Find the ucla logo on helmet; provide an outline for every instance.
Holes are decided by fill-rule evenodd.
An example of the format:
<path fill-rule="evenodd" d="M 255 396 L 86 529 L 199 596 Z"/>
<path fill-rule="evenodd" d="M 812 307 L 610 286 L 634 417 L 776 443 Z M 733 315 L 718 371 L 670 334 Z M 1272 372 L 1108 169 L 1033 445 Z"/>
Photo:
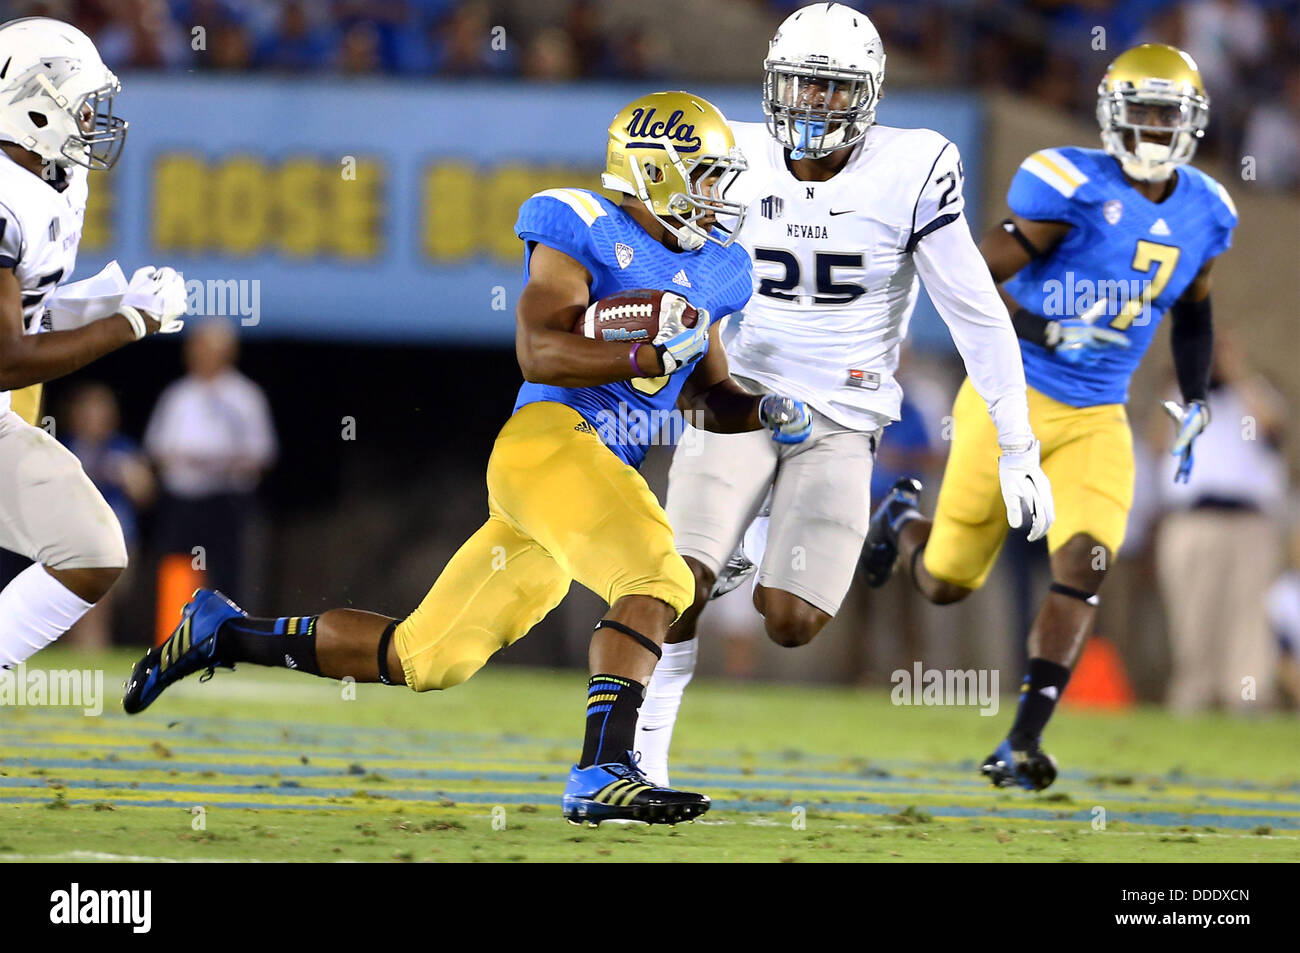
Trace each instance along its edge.
<path fill-rule="evenodd" d="M 666 138 L 672 140 L 677 153 L 690 153 L 698 151 L 701 146 L 701 140 L 695 133 L 694 124 L 680 122 L 684 115 L 684 110 L 675 110 L 666 121 L 654 119 L 656 111 L 653 107 L 648 110 L 639 107 L 633 111 L 632 119 L 626 128 L 628 136 L 637 139 L 659 139 Z M 647 147 L 657 147 L 658 143 L 634 141 L 628 143 L 628 148 Z"/>

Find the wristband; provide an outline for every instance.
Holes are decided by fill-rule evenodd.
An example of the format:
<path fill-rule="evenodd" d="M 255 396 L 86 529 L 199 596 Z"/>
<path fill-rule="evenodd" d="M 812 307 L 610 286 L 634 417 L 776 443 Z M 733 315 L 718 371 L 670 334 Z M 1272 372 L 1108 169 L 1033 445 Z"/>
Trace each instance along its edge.
<path fill-rule="evenodd" d="M 639 367 L 636 359 L 638 350 L 644 342 L 637 342 L 631 346 L 628 357 L 633 369 L 635 378 L 640 378 L 645 376 Z"/>
<path fill-rule="evenodd" d="M 147 334 L 147 325 L 138 310 L 130 306 L 123 305 L 119 307 L 118 313 L 126 318 L 131 327 L 136 341 L 143 339 Z"/>

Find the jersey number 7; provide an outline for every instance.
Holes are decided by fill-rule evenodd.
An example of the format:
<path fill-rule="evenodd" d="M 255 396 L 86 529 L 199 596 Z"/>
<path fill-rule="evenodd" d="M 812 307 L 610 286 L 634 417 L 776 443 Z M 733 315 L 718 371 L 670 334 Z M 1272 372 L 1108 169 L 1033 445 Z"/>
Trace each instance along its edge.
<path fill-rule="evenodd" d="M 1139 239 L 1137 243 L 1131 266 L 1136 272 L 1149 273 L 1154 265 L 1155 273 L 1145 284 L 1141 295 L 1130 299 L 1112 320 L 1111 327 L 1123 331 L 1131 326 L 1138 314 L 1142 313 L 1165 290 L 1176 268 L 1181 252 L 1178 247 Z"/>

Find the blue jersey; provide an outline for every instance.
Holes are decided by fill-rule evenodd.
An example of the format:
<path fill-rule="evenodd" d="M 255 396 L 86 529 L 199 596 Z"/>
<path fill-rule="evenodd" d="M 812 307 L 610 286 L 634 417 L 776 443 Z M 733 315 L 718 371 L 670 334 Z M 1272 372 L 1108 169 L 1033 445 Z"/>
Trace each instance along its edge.
<path fill-rule="evenodd" d="M 740 243 L 725 248 L 711 242 L 695 252 L 674 252 L 650 236 L 633 218 L 603 196 L 581 189 L 550 189 L 532 196 L 521 207 L 515 231 L 526 242 L 525 277 L 532 248 L 539 242 L 564 253 L 583 264 L 592 276 L 591 302 L 621 291 L 645 288 L 670 290 L 684 296 L 695 308 L 708 310 L 712 323 L 745 306 L 752 292 L 752 264 Z M 694 369 L 693 364 L 665 377 L 632 379 L 591 387 L 568 388 L 527 382 L 521 387 L 514 409 L 539 401 L 559 402 L 574 408 L 593 426 L 604 443 L 627 464 L 638 467 L 663 424 L 672 421 L 676 401 L 685 380 Z M 680 419 L 675 434 L 680 435 Z"/>
<path fill-rule="evenodd" d="M 1131 377 L 1152 340 L 1161 318 L 1184 292 L 1205 263 L 1229 248 L 1238 213 L 1225 189 L 1211 177 L 1189 166 L 1180 166 L 1172 193 L 1159 203 L 1150 201 L 1127 182 L 1119 162 L 1101 150 L 1066 147 L 1036 152 L 1023 162 L 1009 186 L 1008 205 L 1015 214 L 1029 220 L 1065 222 L 1073 226 L 1052 252 L 1030 263 L 1004 284 L 1007 291 L 1022 307 L 1051 319 L 1098 314 L 1097 321 L 1128 335 L 1130 347 L 1111 347 L 1091 366 L 1070 365 L 1036 344 L 1021 340 L 1027 385 L 1057 400 L 1078 407 L 1125 402 Z"/>

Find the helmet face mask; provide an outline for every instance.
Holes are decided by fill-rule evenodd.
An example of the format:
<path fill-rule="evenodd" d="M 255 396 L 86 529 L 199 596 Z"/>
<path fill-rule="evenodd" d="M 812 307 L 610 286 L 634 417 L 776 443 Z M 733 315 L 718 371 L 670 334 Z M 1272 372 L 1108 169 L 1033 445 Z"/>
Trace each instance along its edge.
<path fill-rule="evenodd" d="M 1119 161 L 1126 174 L 1139 181 L 1166 182 L 1178 166 L 1191 162 L 1209 119 L 1209 99 L 1204 91 L 1195 64 L 1184 53 L 1168 46 L 1144 45 L 1122 54 L 1109 68 L 1098 89 L 1097 117 L 1105 151 Z"/>
<path fill-rule="evenodd" d="M 78 133 L 68 136 L 59 152 L 70 161 L 92 170 L 108 170 L 116 163 L 124 146 L 128 124 L 125 120 L 113 114 L 113 99 L 120 90 L 120 83 L 115 81 L 84 95 L 77 107 L 71 111 L 75 117 Z"/>
<path fill-rule="evenodd" d="M 710 241 L 725 248 L 734 242 L 745 207 L 724 197 L 733 180 L 748 167 L 723 116 L 714 106 L 698 98 L 681 92 L 652 94 L 624 107 L 610 126 L 606 170 L 601 179 L 604 186 L 636 197 L 675 238 L 682 251 L 696 251 Z M 729 230 L 719 237 L 709 226 L 719 215 L 736 219 Z"/>
<path fill-rule="evenodd" d="M 814 66 L 794 67 L 783 64 L 773 64 L 766 67 L 764 85 L 764 107 L 769 133 L 799 158 L 805 157 L 818 158 L 840 149 L 851 147 L 861 141 L 873 121 L 879 90 L 875 76 L 869 72 L 832 69 Z"/>

